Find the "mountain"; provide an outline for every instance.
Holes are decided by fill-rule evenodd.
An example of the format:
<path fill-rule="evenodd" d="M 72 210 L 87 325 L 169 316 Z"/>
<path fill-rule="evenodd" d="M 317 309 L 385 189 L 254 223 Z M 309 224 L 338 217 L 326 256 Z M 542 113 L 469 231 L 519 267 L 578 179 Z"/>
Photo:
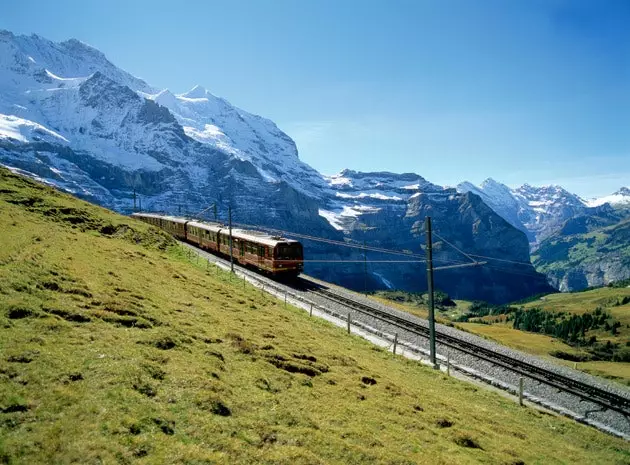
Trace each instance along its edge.
<path fill-rule="evenodd" d="M 487 179 L 479 187 L 467 182 L 457 185 L 458 192 L 469 192 L 477 194 L 496 212 L 511 224 L 527 234 L 533 254 L 532 259 L 536 270 L 547 275 L 550 285 L 562 291 L 574 291 L 606 284 L 630 277 L 630 251 L 627 220 L 630 216 L 630 189 L 623 188 L 611 195 L 586 202 L 579 197 L 558 186 L 534 187 L 526 184 L 514 190 L 492 179 Z"/>
<path fill-rule="evenodd" d="M 2 31 L 0 37 L 0 156 L 3 163 L 34 173 L 80 196 L 122 211 L 130 209 L 134 189 L 140 196 L 146 209 L 197 212 L 216 199 L 222 200 L 222 214 L 230 201 L 240 205 L 234 216 L 241 222 L 256 222 L 261 214 L 260 197 L 267 199 L 265 208 L 277 213 L 273 224 L 286 227 L 298 218 L 305 220 L 310 230 L 329 230 L 327 222 L 319 217 L 316 199 L 327 185 L 322 176 L 299 160 L 295 143 L 272 122 L 234 107 L 197 86 L 188 93 L 176 96 L 166 90 L 160 91 L 114 66 L 102 53 L 77 40 L 55 43 L 36 35 L 25 37 Z"/>
<path fill-rule="evenodd" d="M 324 208 L 320 210 L 320 215 L 326 218 L 332 226 L 339 230 L 351 231 L 362 227 L 359 218 L 363 215 L 367 215 L 383 210 L 404 212 L 411 197 L 421 192 L 442 192 L 443 188 L 429 182 L 417 174 L 411 173 L 400 174 L 385 172 L 364 173 L 346 169 L 338 174 L 326 177 L 330 189 Z"/>
<path fill-rule="evenodd" d="M 510 188 L 492 179 L 487 179 L 478 187 L 468 182 L 461 183 L 457 187 L 458 192 L 472 192 L 480 196 L 487 204 L 507 221 L 514 226 L 527 234 L 531 246 L 534 250 L 541 241 L 555 233 L 569 218 L 589 213 L 589 208 L 581 198 L 556 185 L 537 187 L 525 184 L 515 189 Z"/>
<path fill-rule="evenodd" d="M 481 197 L 485 203 L 512 225 L 525 233 L 531 242 L 534 234 L 527 228 L 519 217 L 522 207 L 520 202 L 509 187 L 488 177 L 479 187 L 467 181 L 460 184 L 456 187 L 457 191 L 462 193 L 471 192 Z"/>
<path fill-rule="evenodd" d="M 610 195 L 598 198 L 592 199 L 586 202 L 588 206 L 595 207 L 600 206 L 607 203 L 614 207 L 621 208 L 630 208 L 630 188 L 626 187 L 622 187 L 617 191 Z"/>
<path fill-rule="evenodd" d="M 630 278 L 630 218 L 617 212 L 607 204 L 600 207 L 600 214 L 577 217 L 567 221 L 559 231 L 542 242 L 532 258 L 537 270 L 545 273 L 552 285 L 562 291 L 574 291 L 592 287 L 602 286 L 617 281 Z"/>
<path fill-rule="evenodd" d="M 525 235 L 513 227 L 485 204 L 479 196 L 471 193 L 460 194 L 454 189 L 438 186 L 413 173 L 398 174 L 386 172 L 364 173 L 345 169 L 339 174 L 327 178 L 334 195 L 329 197 L 320 213 L 336 228 L 344 231 L 347 238 L 378 248 L 404 250 L 416 256 L 403 257 L 368 251 L 370 280 L 375 283 L 371 286 L 411 290 L 426 289 L 423 261 L 425 249 L 424 218 L 429 215 L 433 218 L 434 242 L 434 259 L 437 267 L 470 264 L 471 260 L 459 251 L 491 257 L 485 266 L 470 268 L 466 267 L 435 271 L 435 285 L 456 297 L 467 295 L 485 295 L 493 301 L 509 301 L 515 295 L 529 295 L 551 291 L 543 275 L 537 274 L 529 262 L 528 243 Z M 359 289 L 364 286 L 363 263 L 346 270 L 341 282 Z M 412 260 L 401 264 L 401 260 Z"/>
<path fill-rule="evenodd" d="M 221 219 L 227 220 L 227 207 L 231 204 L 235 223 L 280 229 L 317 237 L 318 241 L 304 239 L 307 252 L 307 271 L 319 277 L 362 289 L 367 282 L 370 289 L 398 286 L 411 290 L 426 290 L 421 263 L 395 265 L 388 254 L 388 263 L 375 262 L 366 281 L 360 251 L 331 245 L 330 241 L 366 241 L 368 245 L 423 253 L 423 237 L 418 227 L 425 215 L 432 214 L 438 232 L 456 246 L 476 254 L 525 263 L 519 273 L 505 273 L 505 267 L 467 268 L 442 272 L 436 281 L 446 290 L 461 297 L 498 301 L 515 300 L 548 288 L 529 263 L 527 239 L 485 205 L 479 197 L 436 186 L 416 174 L 362 173 L 349 170 L 327 178 L 300 160 L 295 142 L 271 121 L 238 108 L 198 86 L 182 94 L 156 88 L 116 67 L 99 50 L 73 39 L 58 44 L 36 35 L 20 36 L 0 30 L 0 163 L 62 188 L 78 196 L 122 212 L 130 212 L 136 198 L 145 210 L 198 215 L 216 201 Z M 435 257 L 445 263 L 458 263 L 467 258 L 438 240 Z"/>

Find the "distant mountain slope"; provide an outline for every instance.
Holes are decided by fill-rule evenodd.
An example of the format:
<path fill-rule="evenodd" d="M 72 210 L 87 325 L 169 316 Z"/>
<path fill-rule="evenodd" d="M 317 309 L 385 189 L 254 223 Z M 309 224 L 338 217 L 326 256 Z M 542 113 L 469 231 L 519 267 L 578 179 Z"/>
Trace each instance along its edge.
<path fill-rule="evenodd" d="M 552 285 L 562 291 L 573 291 L 595 286 L 601 286 L 619 280 L 630 278 L 630 218 L 617 215 L 608 207 L 602 214 L 595 216 L 583 216 L 567 221 L 560 231 L 543 241 L 538 249 L 532 257 L 536 269 L 546 274 Z"/>
<path fill-rule="evenodd" d="M 320 212 L 337 228 L 345 232 L 346 237 L 381 248 L 403 250 L 424 256 L 425 235 L 422 230 L 425 216 L 433 217 L 434 231 L 456 247 L 467 252 L 526 264 L 516 265 L 491 260 L 487 267 L 463 268 L 437 272 L 435 278 L 437 287 L 457 297 L 468 295 L 485 295 L 492 301 L 505 302 L 515 295 L 530 295 L 552 291 L 543 275 L 537 274 L 529 262 L 528 243 L 525 235 L 513 227 L 485 204 L 479 196 L 471 193 L 461 194 L 452 189 L 433 184 L 413 173 L 399 174 L 384 172 L 366 173 L 346 170 L 327 179 L 334 193 Z M 368 269 L 374 287 L 411 290 L 426 289 L 422 264 L 413 261 L 407 264 L 395 262 L 406 257 L 367 252 L 371 262 Z M 470 260 L 436 235 L 434 249 L 436 266 L 459 264 Z M 364 283 L 363 264 L 345 270 L 342 280 L 353 287 L 361 289 Z"/>
<path fill-rule="evenodd" d="M 589 206 L 594 207 L 600 206 L 607 203 L 614 207 L 621 208 L 630 208 L 630 188 L 626 187 L 622 187 L 617 191 L 610 195 L 590 200 L 587 203 Z"/>
<path fill-rule="evenodd" d="M 608 201 L 623 198 L 619 196 L 610 196 L 595 202 L 586 202 L 578 196 L 569 192 L 560 186 L 547 186 L 537 187 L 525 184 L 517 188 L 513 189 L 492 179 L 487 179 L 479 187 L 467 182 L 462 183 L 457 186 L 458 192 L 472 192 L 478 195 L 494 210 L 510 223 L 527 234 L 531 246 L 534 251 L 542 241 L 551 236 L 559 230 L 567 220 L 577 217 L 593 215 L 597 216 L 600 212 L 596 207 L 604 206 Z"/>

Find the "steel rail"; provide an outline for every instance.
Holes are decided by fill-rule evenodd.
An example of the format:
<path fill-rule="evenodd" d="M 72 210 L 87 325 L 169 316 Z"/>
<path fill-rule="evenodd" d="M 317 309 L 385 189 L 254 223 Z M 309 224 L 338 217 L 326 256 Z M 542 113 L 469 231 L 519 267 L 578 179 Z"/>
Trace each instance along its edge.
<path fill-rule="evenodd" d="M 460 339 L 437 330 L 436 335 L 438 343 L 445 345 L 516 373 L 571 394 L 586 401 L 594 403 L 627 416 L 630 416 L 630 400 L 616 394 L 537 366 Z M 309 289 L 324 297 L 360 312 L 388 323 L 399 328 L 424 337 L 428 337 L 428 328 L 409 320 L 339 294 L 327 289 Z"/>

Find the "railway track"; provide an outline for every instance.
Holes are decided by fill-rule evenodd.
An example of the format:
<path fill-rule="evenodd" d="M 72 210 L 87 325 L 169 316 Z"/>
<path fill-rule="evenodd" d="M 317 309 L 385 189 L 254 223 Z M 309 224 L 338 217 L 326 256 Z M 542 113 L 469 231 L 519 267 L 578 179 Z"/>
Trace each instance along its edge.
<path fill-rule="evenodd" d="M 501 367 L 505 369 L 575 396 L 581 399 L 598 405 L 606 409 L 620 413 L 628 418 L 630 414 L 630 399 L 618 395 L 588 384 L 509 356 L 457 338 L 436 330 L 436 342 Z M 344 305 L 353 310 L 383 321 L 391 325 L 420 336 L 428 338 L 429 334 L 428 328 L 404 318 L 339 294 L 329 289 L 313 287 L 309 290 L 339 304 Z"/>

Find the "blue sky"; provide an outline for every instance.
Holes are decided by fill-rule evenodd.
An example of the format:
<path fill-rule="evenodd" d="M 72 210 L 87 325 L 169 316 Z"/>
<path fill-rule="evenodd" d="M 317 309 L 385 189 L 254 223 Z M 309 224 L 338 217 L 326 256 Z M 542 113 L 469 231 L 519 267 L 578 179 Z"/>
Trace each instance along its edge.
<path fill-rule="evenodd" d="M 630 2 L 599 0 L 484 0 L 300 1 L 296 0 L 238 1 L 74 1 L 36 2 L 25 0 L 4 4 L 0 26 L 17 33 L 37 33 L 55 41 L 75 37 L 100 49 L 117 65 L 157 86 L 183 93 L 197 83 L 246 110 L 268 117 L 297 141 L 301 158 L 323 173 L 332 174 L 344 168 L 418 173 L 435 183 L 452 185 L 465 179 L 477 183 L 490 176 L 509 185 L 558 183 L 585 197 L 606 194 L 630 183 L 630 27 Z"/>

